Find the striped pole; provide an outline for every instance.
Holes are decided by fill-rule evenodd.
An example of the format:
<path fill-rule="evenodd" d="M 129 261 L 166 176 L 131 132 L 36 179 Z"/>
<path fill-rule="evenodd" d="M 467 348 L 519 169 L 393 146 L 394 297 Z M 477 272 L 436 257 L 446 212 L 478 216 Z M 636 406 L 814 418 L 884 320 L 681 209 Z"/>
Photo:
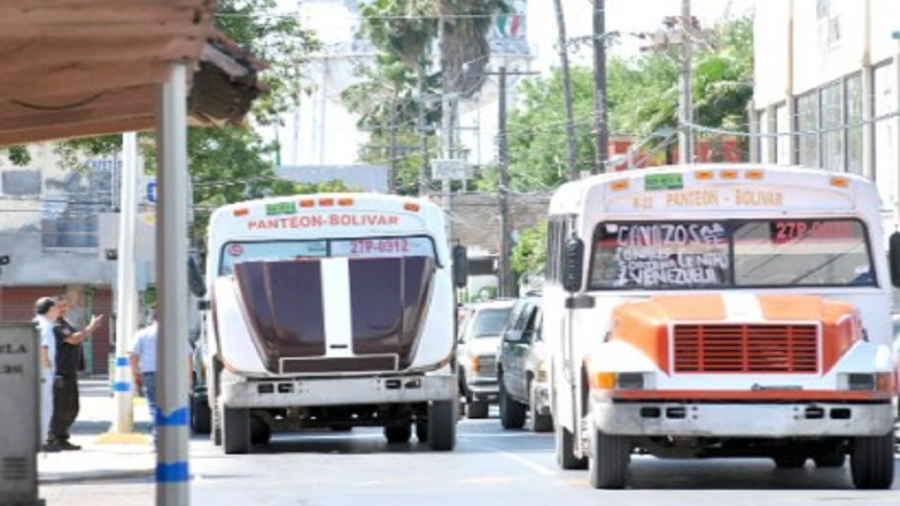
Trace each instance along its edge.
<path fill-rule="evenodd" d="M 188 176 L 187 165 L 186 66 L 183 62 L 172 65 L 168 80 L 160 87 L 157 118 L 158 206 L 156 264 L 159 299 L 157 315 L 159 330 L 157 346 L 157 412 L 155 418 L 157 433 L 156 504 L 160 506 L 185 506 L 189 504 L 188 433 L 188 307 L 189 303 L 187 262 Z"/>

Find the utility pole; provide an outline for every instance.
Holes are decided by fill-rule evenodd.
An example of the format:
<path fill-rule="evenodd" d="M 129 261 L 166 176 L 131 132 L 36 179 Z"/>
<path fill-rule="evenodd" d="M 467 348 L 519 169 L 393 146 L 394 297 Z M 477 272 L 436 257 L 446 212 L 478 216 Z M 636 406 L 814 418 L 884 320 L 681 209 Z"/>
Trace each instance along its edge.
<path fill-rule="evenodd" d="M 564 15 L 562 5 L 562 0 L 555 0 L 555 7 L 557 16 L 558 34 L 558 41 L 561 65 L 563 74 L 563 82 L 565 99 L 566 127 L 568 154 L 568 170 L 567 174 L 569 182 L 578 179 L 577 162 L 577 146 L 574 125 L 573 98 L 567 49 L 567 40 Z"/>
<path fill-rule="evenodd" d="M 388 191 L 389 194 L 396 194 L 397 160 L 396 161 L 397 147 L 397 96 L 395 92 L 391 107 L 389 139 L 389 160 Z"/>
<path fill-rule="evenodd" d="M 691 88 L 692 76 L 692 46 L 691 31 L 692 21 L 690 0 L 682 0 L 681 27 L 683 45 L 680 78 L 680 100 L 679 117 L 680 121 L 679 138 L 679 163 L 686 164 L 693 162 L 693 145 L 690 125 L 693 123 L 692 107 L 692 92 Z"/>
<path fill-rule="evenodd" d="M 509 190 L 507 120 L 507 76 L 512 75 L 521 76 L 538 74 L 534 72 L 507 72 L 505 66 L 501 66 L 497 73 L 498 77 L 498 131 L 497 158 L 499 175 L 497 192 L 498 196 L 500 243 L 498 263 L 499 283 L 499 296 L 504 297 L 512 297 L 517 295 L 517 285 L 512 273 L 510 261 L 512 253 L 512 243 L 510 235 L 509 212 L 509 201 L 508 194 Z M 486 72 L 487 76 L 495 73 Z"/>
<path fill-rule="evenodd" d="M 419 82 L 419 103 L 418 126 L 420 134 L 421 152 L 421 156 L 419 176 L 419 197 L 425 197 L 428 192 L 428 153 L 426 123 L 425 99 L 426 91 L 425 69 L 424 62 L 420 61 L 418 74 Z"/>
<path fill-rule="evenodd" d="M 512 279 L 510 260 L 512 254 L 510 237 L 508 191 L 509 183 L 507 141 L 507 108 L 506 101 L 507 73 L 505 65 L 499 68 L 498 87 L 498 149 L 497 153 L 499 174 L 498 187 L 498 195 L 500 244 L 498 261 L 499 281 L 499 297 L 510 297 L 514 295 L 515 286 Z"/>
<path fill-rule="evenodd" d="M 441 153 L 440 157 L 444 160 L 454 159 L 451 149 L 452 138 L 453 114 L 451 102 L 452 98 L 453 87 L 447 72 L 448 67 L 447 56 L 447 46 L 445 26 L 445 21 L 442 16 L 439 20 L 439 40 L 441 55 L 442 80 L 441 137 Z M 445 224 L 447 240 L 452 244 L 453 239 L 452 232 L 451 207 L 452 209 L 451 181 L 449 175 L 445 173 L 442 178 L 442 196 L 444 211 L 446 217 Z"/>
<path fill-rule="evenodd" d="M 594 74 L 595 88 L 594 100 L 595 112 L 595 119 L 596 141 L 594 174 L 606 172 L 606 164 L 608 157 L 607 91 L 606 70 L 606 40 L 605 17 L 605 0 L 594 0 L 593 29 Z"/>

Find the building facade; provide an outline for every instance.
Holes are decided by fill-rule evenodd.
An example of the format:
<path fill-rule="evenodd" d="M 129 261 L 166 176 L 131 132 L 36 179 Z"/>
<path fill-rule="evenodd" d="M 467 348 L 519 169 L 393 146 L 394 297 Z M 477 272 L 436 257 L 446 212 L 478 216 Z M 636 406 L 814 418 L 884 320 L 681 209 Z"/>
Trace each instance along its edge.
<path fill-rule="evenodd" d="M 798 0 L 778 1 L 758 0 L 754 26 L 755 83 L 750 115 L 756 137 L 752 138 L 751 151 L 753 161 L 783 165 L 800 165 L 838 172 L 855 173 L 874 179 L 878 185 L 886 215 L 892 215 L 896 224 L 900 195 L 898 147 L 900 140 L 900 43 L 892 36 L 900 26 L 900 4 L 894 0 Z"/>
<path fill-rule="evenodd" d="M 108 356 L 112 348 L 114 324 L 114 288 L 117 264 L 105 255 L 102 223 L 104 217 L 117 216 L 120 171 L 121 165 L 118 157 L 111 156 L 66 163 L 52 144 L 29 145 L 31 161 L 24 166 L 13 165 L 4 157 L 0 162 L 0 264 L 0 321 L 27 321 L 34 317 L 34 302 L 41 296 L 65 295 L 70 306 L 69 319 L 80 328 L 90 319 L 91 314 L 103 314 L 107 317 L 86 348 L 86 373 L 93 375 L 108 374 Z"/>

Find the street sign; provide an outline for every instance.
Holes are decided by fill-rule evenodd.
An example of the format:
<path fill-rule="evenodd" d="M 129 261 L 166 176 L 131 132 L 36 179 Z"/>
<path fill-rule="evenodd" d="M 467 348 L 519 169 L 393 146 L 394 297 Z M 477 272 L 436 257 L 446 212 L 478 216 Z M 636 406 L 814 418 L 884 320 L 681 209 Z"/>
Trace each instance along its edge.
<path fill-rule="evenodd" d="M 157 200 L 157 184 L 156 180 L 151 180 L 147 182 L 146 189 L 146 199 L 148 203 L 156 204 Z"/>
<path fill-rule="evenodd" d="M 465 160 L 457 159 L 433 159 L 431 163 L 433 180 L 463 180 L 472 179 L 472 168 Z"/>

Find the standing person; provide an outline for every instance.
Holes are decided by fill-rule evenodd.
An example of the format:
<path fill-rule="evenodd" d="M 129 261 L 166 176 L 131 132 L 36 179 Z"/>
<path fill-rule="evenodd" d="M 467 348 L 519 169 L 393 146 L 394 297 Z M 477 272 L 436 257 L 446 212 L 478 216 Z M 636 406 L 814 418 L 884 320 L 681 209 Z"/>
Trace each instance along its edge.
<path fill-rule="evenodd" d="M 53 383 L 53 415 L 51 419 L 48 442 L 57 446 L 63 450 L 81 450 L 80 446 L 70 443 L 70 428 L 76 419 L 80 409 L 78 381 L 78 372 L 83 369 L 83 355 L 82 344 L 101 324 L 103 316 L 92 315 L 90 323 L 80 332 L 66 318 L 68 311 L 68 304 L 64 297 L 57 297 L 55 302 L 60 312 L 53 329 L 56 345 L 55 375 Z"/>
<path fill-rule="evenodd" d="M 150 413 L 151 425 L 151 431 L 155 443 L 156 437 L 155 419 L 157 410 L 156 399 L 156 363 L 158 327 L 155 315 L 155 310 L 151 309 L 149 316 L 150 324 L 137 332 L 134 337 L 131 347 L 129 360 L 135 386 L 146 398 Z"/>
<path fill-rule="evenodd" d="M 147 401 L 151 420 L 151 433 L 155 443 L 157 438 L 156 421 L 158 407 L 156 402 L 157 366 L 157 354 L 158 326 L 155 309 L 150 309 L 148 317 L 150 324 L 138 331 L 135 335 L 131 345 L 129 360 L 134 382 L 138 390 L 142 392 Z M 188 374 L 192 374 L 192 358 L 190 348 L 188 354 Z"/>
<path fill-rule="evenodd" d="M 53 384 L 55 373 L 56 347 L 56 341 L 53 329 L 56 320 L 60 314 L 60 309 L 53 298 L 43 297 L 36 301 L 35 306 L 36 315 L 34 319 L 39 332 L 40 354 L 39 360 L 40 364 L 40 438 L 42 445 L 41 450 L 45 452 L 57 452 L 61 451 L 60 447 L 49 442 L 49 430 L 53 407 Z"/>

